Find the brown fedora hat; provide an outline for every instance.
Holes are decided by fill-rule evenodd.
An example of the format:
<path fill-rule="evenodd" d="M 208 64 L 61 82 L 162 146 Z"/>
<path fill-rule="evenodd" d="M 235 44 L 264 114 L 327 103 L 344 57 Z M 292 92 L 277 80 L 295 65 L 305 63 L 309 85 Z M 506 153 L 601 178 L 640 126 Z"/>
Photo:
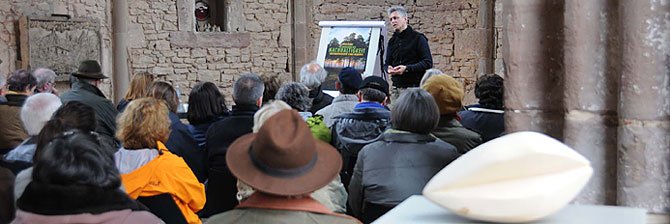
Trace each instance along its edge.
<path fill-rule="evenodd" d="M 234 141 L 227 150 L 226 162 L 230 170 L 238 179 L 259 191 L 271 194 L 285 196 L 294 196 L 307 194 L 317 190 L 328 184 L 339 174 L 342 164 L 341 156 L 337 150 L 325 142 L 315 140 L 307 124 L 295 110 L 282 110 L 265 121 L 258 132 L 245 135 Z"/>
<path fill-rule="evenodd" d="M 104 79 L 108 78 L 108 77 L 102 74 L 101 66 L 100 65 L 97 61 L 93 60 L 86 60 L 81 62 L 77 71 L 71 74 L 78 78 L 99 79 Z"/>

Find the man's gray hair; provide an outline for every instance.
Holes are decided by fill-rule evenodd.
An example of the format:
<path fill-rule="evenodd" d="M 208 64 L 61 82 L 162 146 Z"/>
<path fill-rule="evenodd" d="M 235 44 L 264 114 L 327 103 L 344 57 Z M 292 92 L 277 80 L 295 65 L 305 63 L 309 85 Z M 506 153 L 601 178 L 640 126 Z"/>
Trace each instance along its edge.
<path fill-rule="evenodd" d="M 4 87 L 7 83 L 7 79 L 6 79 L 5 75 L 0 74 L 0 88 Z"/>
<path fill-rule="evenodd" d="M 426 71 L 423 76 L 420 82 L 420 86 L 422 87 L 429 78 L 435 75 L 443 74 L 443 72 L 438 69 L 432 68 L 427 70 Z"/>
<path fill-rule="evenodd" d="M 42 88 L 45 84 L 50 82 L 55 81 L 56 74 L 53 70 L 46 68 L 38 68 L 33 71 L 33 75 L 34 75 L 37 81 L 37 86 L 38 88 Z"/>
<path fill-rule="evenodd" d="M 249 73 L 242 76 L 236 80 L 233 86 L 233 97 L 236 104 L 255 104 L 263 96 L 264 88 L 264 84 L 260 77 L 257 74 Z"/>
<path fill-rule="evenodd" d="M 306 86 L 310 89 L 317 88 L 325 79 L 327 75 L 327 71 L 323 67 L 314 61 L 309 63 L 302 66 L 300 73 L 300 82 Z"/>
<path fill-rule="evenodd" d="M 21 109 L 20 113 L 20 117 L 23 123 L 24 127 L 26 131 L 30 136 L 34 136 L 38 135 L 41 130 L 47 122 L 51 119 L 52 115 L 62 104 L 59 97 L 53 94 L 49 93 L 38 93 L 27 98 L 24 104 Z"/>
<path fill-rule="evenodd" d="M 307 111 L 311 106 L 311 100 L 309 97 L 309 91 L 305 85 L 301 83 L 295 82 L 289 82 L 282 85 L 279 89 L 275 97 L 276 100 L 280 100 L 291 106 L 293 108 L 301 112 Z"/>
<path fill-rule="evenodd" d="M 407 17 L 407 12 L 405 8 L 401 6 L 392 6 L 387 10 L 388 14 L 389 15 L 396 11 L 400 13 L 403 17 Z"/>

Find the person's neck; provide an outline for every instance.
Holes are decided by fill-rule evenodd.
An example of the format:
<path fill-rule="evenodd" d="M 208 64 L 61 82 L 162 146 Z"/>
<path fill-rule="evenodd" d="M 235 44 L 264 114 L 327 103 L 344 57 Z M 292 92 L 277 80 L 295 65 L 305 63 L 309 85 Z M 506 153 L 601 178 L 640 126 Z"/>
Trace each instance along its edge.
<path fill-rule="evenodd" d="M 408 25 L 404 25 L 406 26 L 401 27 L 396 31 L 399 33 L 400 33 L 407 29 Z"/>

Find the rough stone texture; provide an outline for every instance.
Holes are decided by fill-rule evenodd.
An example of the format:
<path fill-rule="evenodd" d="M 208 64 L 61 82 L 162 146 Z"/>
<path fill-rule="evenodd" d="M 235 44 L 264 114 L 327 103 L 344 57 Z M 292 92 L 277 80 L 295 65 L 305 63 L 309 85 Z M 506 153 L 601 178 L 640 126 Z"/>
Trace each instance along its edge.
<path fill-rule="evenodd" d="M 312 58 L 316 57 L 316 50 L 321 31 L 318 26 L 318 21 L 329 20 L 386 20 L 388 29 L 387 37 L 390 38 L 394 32 L 390 25 L 386 11 L 391 5 L 402 5 L 408 10 L 409 25 L 416 30 L 425 34 L 429 41 L 435 68 L 453 76 L 464 84 L 466 92 L 465 104 L 475 103 L 474 86 L 477 79 L 479 58 L 488 47 L 482 40 L 482 31 L 477 26 L 480 0 L 437 0 L 425 1 L 391 0 L 376 1 L 368 0 L 315 0 L 313 4 L 313 19 L 310 29 L 311 42 L 308 48 L 315 49 L 308 55 Z"/>

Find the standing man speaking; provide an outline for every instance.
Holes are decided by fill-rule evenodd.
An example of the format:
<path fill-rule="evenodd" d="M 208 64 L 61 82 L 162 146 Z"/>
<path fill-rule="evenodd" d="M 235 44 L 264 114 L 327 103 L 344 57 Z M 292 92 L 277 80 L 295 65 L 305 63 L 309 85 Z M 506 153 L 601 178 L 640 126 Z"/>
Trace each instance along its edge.
<path fill-rule="evenodd" d="M 392 6 L 388 11 L 391 24 L 395 31 L 388 44 L 388 52 L 386 58 L 387 72 L 391 75 L 393 83 L 393 87 L 391 91 L 393 103 L 397 98 L 405 89 L 413 87 L 418 87 L 421 79 L 426 70 L 432 68 L 433 64 L 432 58 L 427 39 L 422 33 L 415 31 L 412 27 L 408 25 L 407 11 L 401 6 Z"/>

